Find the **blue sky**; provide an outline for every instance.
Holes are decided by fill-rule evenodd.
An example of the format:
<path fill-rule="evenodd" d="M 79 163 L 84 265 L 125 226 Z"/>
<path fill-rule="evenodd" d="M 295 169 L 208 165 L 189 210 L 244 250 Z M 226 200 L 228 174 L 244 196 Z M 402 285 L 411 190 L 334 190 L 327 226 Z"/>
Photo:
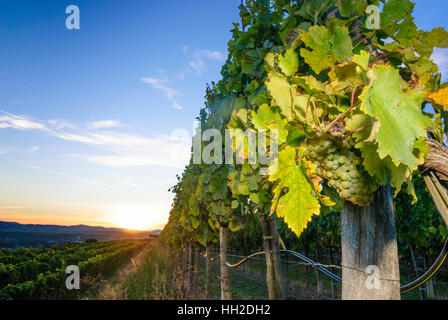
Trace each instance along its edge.
<path fill-rule="evenodd" d="M 219 79 L 220 68 L 224 61 L 232 23 L 239 20 L 237 7 L 241 0 L 156 1 L 152 0 L 57 0 L 0 0 L 0 135 L 0 220 L 43 223 L 119 225 L 126 227 L 161 227 L 167 219 L 172 197 L 166 190 L 177 182 L 175 177 L 187 160 L 185 146 L 192 129 L 192 122 L 203 103 L 206 83 Z M 437 26 L 447 27 L 446 18 L 448 3 L 442 0 L 418 0 L 416 7 L 416 22 L 422 29 L 430 29 Z M 66 30 L 66 7 L 73 4 L 79 7 L 81 15 L 81 30 Z M 448 68 L 448 52 L 439 49 L 434 56 L 444 71 Z"/>

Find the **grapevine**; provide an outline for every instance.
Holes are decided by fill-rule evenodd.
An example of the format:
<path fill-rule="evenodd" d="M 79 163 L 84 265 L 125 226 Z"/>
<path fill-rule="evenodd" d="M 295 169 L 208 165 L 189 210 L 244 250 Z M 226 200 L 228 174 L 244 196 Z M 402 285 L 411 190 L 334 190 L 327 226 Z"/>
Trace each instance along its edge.
<path fill-rule="evenodd" d="M 260 175 L 261 162 L 250 163 L 247 149 L 238 151 L 245 163 L 189 164 L 174 189 L 175 196 L 168 224 L 163 235 L 174 248 L 189 242 L 198 247 L 217 242 L 217 231 L 229 228 L 234 231 L 239 230 L 255 217 L 260 217 L 261 228 L 266 229 L 265 219 L 275 215 L 283 220 L 291 231 L 299 238 L 315 215 L 341 210 L 344 203 L 365 207 L 371 205 L 376 191 L 391 186 L 396 197 L 403 190 L 416 201 L 413 179 L 428 156 L 430 149 L 426 141 L 428 136 L 444 144 L 448 130 L 448 83 L 442 83 L 438 67 L 431 58 L 435 48 L 448 48 L 448 32 L 441 27 L 428 31 L 419 30 L 412 16 L 414 4 L 408 0 L 312 0 L 287 1 L 247 0 L 240 7 L 241 24 L 235 23 L 228 46 L 228 58 L 221 71 L 222 79 L 207 86 L 205 106 L 199 116 L 202 129 L 213 129 L 225 136 L 227 130 L 266 132 L 277 130 L 278 141 L 277 168 L 266 175 Z M 383 3 L 379 26 L 371 27 L 366 14 L 368 7 L 379 7 Z M 278 243 L 264 242 L 265 247 L 278 251 Z M 274 140 L 270 133 L 265 133 L 269 147 Z M 425 108 L 429 103 L 433 107 L 430 113 Z M 263 233 L 264 240 L 273 236 Z M 200 148 L 208 145 L 200 140 Z"/>

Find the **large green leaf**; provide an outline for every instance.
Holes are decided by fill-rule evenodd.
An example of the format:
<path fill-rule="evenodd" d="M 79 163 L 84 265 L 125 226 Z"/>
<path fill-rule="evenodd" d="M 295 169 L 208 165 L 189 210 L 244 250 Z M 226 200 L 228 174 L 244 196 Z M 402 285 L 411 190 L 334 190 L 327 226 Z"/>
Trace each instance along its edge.
<path fill-rule="evenodd" d="M 380 159 L 383 159 L 389 155 L 396 166 L 404 164 L 412 170 L 417 169 L 418 159 L 414 153 L 415 143 L 419 138 L 426 136 L 428 128 L 432 126 L 433 121 L 422 114 L 421 106 L 425 99 L 424 92 L 417 88 L 410 88 L 407 83 L 402 80 L 398 71 L 390 66 L 378 65 L 371 71 L 371 84 L 365 88 L 360 98 L 362 102 L 361 107 L 362 111 L 378 120 L 380 124 L 380 126 L 374 140 L 378 143 Z"/>

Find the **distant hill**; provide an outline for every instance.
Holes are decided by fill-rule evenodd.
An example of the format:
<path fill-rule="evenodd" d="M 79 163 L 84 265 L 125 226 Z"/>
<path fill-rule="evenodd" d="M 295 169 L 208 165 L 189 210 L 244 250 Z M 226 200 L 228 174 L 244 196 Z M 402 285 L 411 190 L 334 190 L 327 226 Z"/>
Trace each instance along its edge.
<path fill-rule="evenodd" d="M 160 234 L 161 230 L 144 231 L 140 231 L 117 228 L 109 228 L 97 226 L 76 225 L 72 226 L 50 225 L 22 224 L 15 222 L 8 222 L 0 221 L 0 247 L 16 248 L 20 246 L 43 246 L 47 247 L 56 244 L 63 244 L 69 242 L 83 242 L 88 239 L 95 239 L 99 241 L 104 241 L 130 239 L 143 239 L 156 235 Z"/>
<path fill-rule="evenodd" d="M 26 231 L 49 232 L 65 232 L 76 233 L 109 232 L 121 232 L 125 231 L 129 232 L 141 232 L 137 231 L 119 228 L 109 228 L 97 226 L 77 225 L 70 226 L 52 225 L 26 224 L 22 224 L 15 222 L 8 222 L 0 221 L 0 231 Z M 140 231 L 143 232 L 154 232 L 152 231 Z"/>

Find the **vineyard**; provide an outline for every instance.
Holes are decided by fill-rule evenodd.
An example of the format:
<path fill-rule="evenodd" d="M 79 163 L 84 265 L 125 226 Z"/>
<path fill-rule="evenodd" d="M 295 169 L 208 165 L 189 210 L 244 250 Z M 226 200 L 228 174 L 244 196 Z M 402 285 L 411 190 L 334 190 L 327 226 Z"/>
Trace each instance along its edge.
<path fill-rule="evenodd" d="M 130 122 L 131 107 L 121 110 L 124 90 L 107 82 L 118 79 L 121 86 L 126 72 L 148 68 L 153 59 L 158 68 L 166 57 L 176 74 L 159 69 L 159 77 L 140 77 L 141 84 L 158 91 L 179 113 L 183 107 L 176 101 L 182 94 L 173 83 L 192 76 L 206 75 L 206 62 L 222 63 L 220 79 L 206 84 L 204 102 L 196 118 L 188 157 L 191 157 L 169 192 L 172 200 L 168 221 L 161 232 L 85 226 L 25 225 L 8 220 L 0 223 L 0 300 L 97 300 L 97 299 L 128 299 L 128 300 L 448 300 L 448 85 L 442 59 L 436 56 L 440 49 L 448 49 L 448 31 L 439 26 L 429 31 L 418 27 L 412 0 L 241 0 L 238 22 L 233 23 L 226 52 L 181 48 L 189 69 L 174 63 L 167 39 L 177 39 L 166 30 L 173 28 L 177 37 L 181 33 L 167 21 L 183 20 L 156 12 L 153 17 L 132 18 L 124 28 L 122 19 L 129 18 L 131 9 L 109 4 L 97 10 L 109 19 L 84 24 L 87 30 L 95 27 L 95 38 L 87 32 L 80 33 L 80 9 L 75 5 L 67 6 L 66 32 L 90 35 L 80 42 L 58 44 L 52 50 L 74 54 L 66 59 L 51 57 L 57 62 L 69 61 L 63 81 L 79 79 L 75 71 L 80 70 L 85 78 L 89 69 L 95 69 L 79 89 L 71 82 L 44 85 L 78 107 L 67 114 L 93 116 L 79 105 L 91 105 L 69 96 L 63 86 L 80 93 L 102 84 L 107 96 L 88 93 L 92 101 L 108 107 L 98 113 L 113 117 L 123 110 Z M 179 122 L 171 112 L 166 118 L 147 117 L 136 112 L 137 125 L 126 125 L 118 120 L 90 121 L 77 125 L 64 120 L 35 120 L 0 110 L 0 129 L 16 131 L 20 136 L 28 130 L 65 143 L 82 143 L 86 149 L 52 157 L 48 150 L 67 150 L 50 141 L 43 153 L 52 164 L 54 159 L 69 159 L 57 164 L 74 171 L 74 175 L 36 165 L 19 165 L 19 178 L 0 172 L 5 181 L 13 181 L 9 202 L 16 198 L 28 203 L 24 194 L 52 206 L 50 212 L 59 203 L 75 207 L 75 199 L 88 198 L 79 207 L 104 205 L 104 216 L 82 215 L 96 222 L 95 219 L 111 219 L 107 224 L 136 229 L 158 224 L 159 206 L 164 201 L 159 192 L 168 179 L 157 179 L 167 171 L 158 167 L 177 170 L 184 137 L 131 135 L 132 128 L 157 130 L 158 125 L 140 122 L 167 119 L 174 124 Z M 143 36 L 136 31 L 152 19 L 162 32 L 154 32 L 150 44 L 155 46 L 158 38 L 164 49 L 144 48 Z M 39 157 L 32 157 L 41 147 L 7 148 L 0 145 L 0 155 L 26 158 L 22 164 Z M 1 202 L 0 209 L 10 218 L 34 209 Z M 184 302 L 176 314 L 195 315 L 195 311 L 208 309 Z M 137 66 L 139 55 L 144 55 L 144 68 L 125 67 L 114 63 L 130 61 Z M 28 190 L 28 180 L 22 179 L 22 170 L 43 189 Z M 133 3 L 134 13 L 146 13 L 146 1 Z M 107 55 L 98 58 L 92 44 L 107 48 Z M 101 166 L 98 171 L 71 164 L 81 159 L 84 164 Z M 121 70 L 120 77 L 101 80 L 110 70 Z M 56 36 L 32 36 L 33 40 L 59 39 L 59 28 Z M 15 110 L 29 111 L 25 103 L 15 101 Z M 140 91 L 127 91 L 138 106 Z M 100 37 L 102 30 L 124 30 Z M 55 178 L 42 182 L 41 174 L 52 174 Z M 43 71 L 51 64 L 42 57 Z M 154 59 L 146 57 L 146 52 L 157 52 Z M 166 10 L 161 2 L 151 8 Z M 77 176 L 96 172 L 89 179 Z M 23 20 L 34 25 L 37 17 Z M 73 60 L 87 56 L 88 63 Z M 22 71 L 26 69 L 21 59 L 17 63 Z M 81 37 L 66 37 L 70 41 L 80 41 Z M 51 15 L 45 22 L 60 21 Z M 22 28 L 8 34 L 22 35 Z M 27 49 L 10 50 L 12 52 L 31 52 Z M 128 42 L 136 38 L 139 48 Z M 52 215 L 36 214 L 48 220 Z M 44 109 L 43 114 L 59 114 Z M 61 187 L 57 183 L 77 183 Z M 78 27 L 69 28 L 72 19 Z M 195 34 L 192 43 L 203 36 Z M 111 53 L 120 55 L 114 62 Z M 86 14 L 86 20 L 98 15 Z"/>
<path fill-rule="evenodd" d="M 70 244 L 48 248 L 22 248 L 12 251 L 5 249 L 0 250 L 0 300 L 19 299 L 78 299 L 86 295 L 92 289 L 94 282 L 109 277 L 133 257 L 138 252 L 147 245 L 147 241 L 135 240 L 120 240 L 122 241 L 98 242 L 88 242 L 80 244 Z M 67 276 L 66 269 L 70 264 L 78 267 L 82 280 L 91 280 L 85 286 L 81 283 L 81 290 L 67 290 L 66 285 Z"/>
<path fill-rule="evenodd" d="M 205 104 L 198 115 L 190 162 L 171 191 L 175 194 L 170 217 L 161 237 L 182 270 L 186 292 L 195 292 L 195 273 L 202 254 L 205 258 L 205 296 L 209 297 L 212 275 L 212 261 L 218 253 L 220 268 L 220 297 L 224 300 L 233 299 L 229 269 L 242 267 L 251 260 L 243 257 L 253 254 L 264 259 L 266 286 L 269 299 L 285 299 L 284 253 L 293 254 L 304 266 L 307 279 L 311 267 L 317 268 L 317 296 L 322 294 L 322 278 L 326 275 L 342 282 L 341 298 L 346 299 L 400 299 L 402 293 L 426 287 L 427 295 L 434 298 L 433 277 L 443 264 L 447 254 L 444 242 L 447 236 L 448 214 L 448 150 L 445 145 L 448 131 L 448 83 L 443 83 L 437 65 L 430 59 L 435 48 L 448 48 L 448 32 L 442 28 L 425 31 L 418 28 L 412 15 L 414 4 L 408 0 L 313 0 L 246 0 L 239 6 L 241 23 L 235 23 L 228 46 L 228 58 L 221 71 L 222 79 L 207 86 Z M 238 263 L 228 255 L 230 247 L 241 255 Z M 401 281 L 407 271 L 409 283 L 405 286 Z"/>

